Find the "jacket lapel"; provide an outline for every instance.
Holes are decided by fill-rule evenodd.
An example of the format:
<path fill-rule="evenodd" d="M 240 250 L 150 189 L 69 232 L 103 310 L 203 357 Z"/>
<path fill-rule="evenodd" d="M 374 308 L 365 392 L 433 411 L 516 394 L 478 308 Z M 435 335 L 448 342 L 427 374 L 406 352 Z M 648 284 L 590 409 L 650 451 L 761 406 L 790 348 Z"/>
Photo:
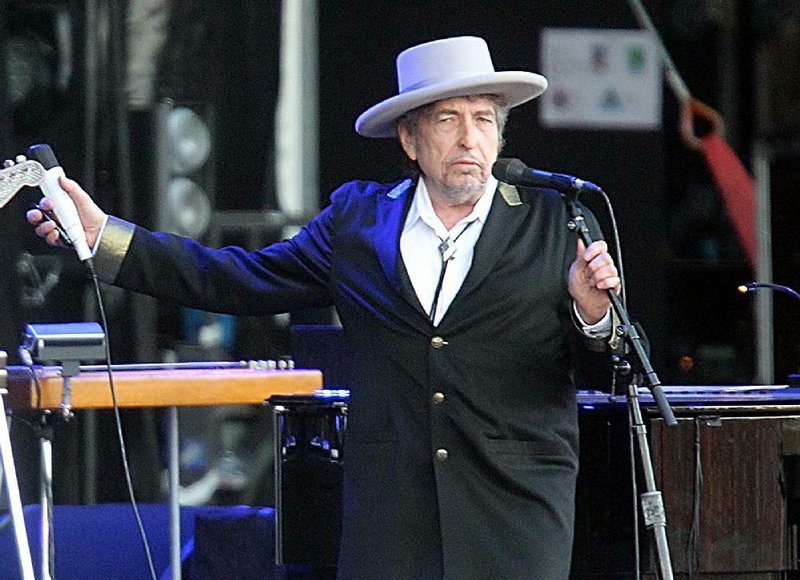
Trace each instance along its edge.
<path fill-rule="evenodd" d="M 400 254 L 400 238 L 405 220 L 413 197 L 414 183 L 411 179 L 406 179 L 385 194 L 379 197 L 376 204 L 376 224 L 373 241 L 381 267 L 387 279 L 396 292 L 424 315 L 424 310 L 417 298 Z"/>
<path fill-rule="evenodd" d="M 485 224 L 474 250 L 473 261 L 466 278 L 454 300 L 453 306 L 463 297 L 467 295 L 482 282 L 491 271 L 498 260 L 506 250 L 514 233 L 530 211 L 530 205 L 522 202 L 519 193 L 515 187 L 505 183 L 500 183 Z"/>
<path fill-rule="evenodd" d="M 442 322 L 446 320 L 453 306 L 481 283 L 492 270 L 497 261 L 506 250 L 514 233 L 530 211 L 530 206 L 522 202 L 516 187 L 500 182 L 485 224 L 475 248 L 472 265 L 464 282 Z M 398 294 L 408 302 L 427 320 L 427 316 L 414 291 L 400 254 L 400 236 L 413 195 L 413 181 L 405 180 L 383 195 L 379 197 L 376 206 L 376 226 L 374 232 L 374 245 L 383 271 L 388 281 Z"/>

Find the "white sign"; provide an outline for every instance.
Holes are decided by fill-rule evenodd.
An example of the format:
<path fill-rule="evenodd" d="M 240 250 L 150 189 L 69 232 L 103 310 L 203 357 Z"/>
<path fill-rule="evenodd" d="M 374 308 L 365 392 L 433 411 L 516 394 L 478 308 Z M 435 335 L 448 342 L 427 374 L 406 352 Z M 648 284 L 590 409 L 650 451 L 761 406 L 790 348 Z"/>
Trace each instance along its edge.
<path fill-rule="evenodd" d="M 539 100 L 541 121 L 546 128 L 655 129 L 661 126 L 662 104 L 662 87 L 661 64 L 654 39 L 645 31 L 621 29 L 608 30 L 588 29 L 543 29 L 541 47 L 542 72 L 549 80 L 549 88 Z"/>

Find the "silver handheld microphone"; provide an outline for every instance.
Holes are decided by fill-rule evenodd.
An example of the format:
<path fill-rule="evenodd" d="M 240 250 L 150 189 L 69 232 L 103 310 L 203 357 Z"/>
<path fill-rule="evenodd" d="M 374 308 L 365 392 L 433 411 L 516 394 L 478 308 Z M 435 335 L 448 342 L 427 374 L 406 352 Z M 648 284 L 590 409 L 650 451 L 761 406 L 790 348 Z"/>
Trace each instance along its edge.
<path fill-rule="evenodd" d="M 41 163 L 45 171 L 39 186 L 43 193 L 53 201 L 56 216 L 61 226 L 67 233 L 81 261 L 92 259 L 92 253 L 88 245 L 85 233 L 76 206 L 70 197 L 62 188 L 59 182 L 59 178 L 65 175 L 50 146 L 46 144 L 38 144 L 28 147 L 28 155 Z"/>

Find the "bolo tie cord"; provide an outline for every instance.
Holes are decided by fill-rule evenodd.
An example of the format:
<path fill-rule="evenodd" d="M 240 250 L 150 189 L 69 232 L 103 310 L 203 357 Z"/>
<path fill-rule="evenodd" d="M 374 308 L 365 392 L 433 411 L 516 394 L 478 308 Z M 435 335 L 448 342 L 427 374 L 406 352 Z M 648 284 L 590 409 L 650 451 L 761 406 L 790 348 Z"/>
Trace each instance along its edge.
<path fill-rule="evenodd" d="M 430 310 L 429 319 L 432 325 L 434 323 L 439 297 L 441 292 L 448 265 L 450 261 L 454 256 L 456 252 L 456 242 L 464 233 L 476 220 L 472 220 L 466 224 L 456 237 L 451 240 L 449 236 L 443 239 L 439 237 L 441 242 L 438 247 L 442 258 L 442 266 Z"/>

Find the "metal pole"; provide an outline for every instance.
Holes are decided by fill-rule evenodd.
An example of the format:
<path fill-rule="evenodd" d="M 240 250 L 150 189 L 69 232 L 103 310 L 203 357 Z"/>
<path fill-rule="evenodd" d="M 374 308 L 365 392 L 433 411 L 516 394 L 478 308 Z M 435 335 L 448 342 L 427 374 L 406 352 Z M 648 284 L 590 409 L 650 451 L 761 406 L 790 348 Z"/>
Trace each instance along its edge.
<path fill-rule="evenodd" d="M 771 174 L 770 159 L 771 155 L 768 145 L 760 141 L 755 143 L 753 158 L 753 168 L 755 183 L 756 223 L 756 281 L 772 283 L 772 273 L 771 191 L 770 182 Z M 773 297 L 771 292 L 759 292 L 755 297 L 756 355 L 756 384 L 774 384 L 774 342 Z"/>
<path fill-rule="evenodd" d="M 2 472 L 6 485 L 9 506 L 11 513 L 19 561 L 21 577 L 25 580 L 34 580 L 33 568 L 18 484 L 4 402 L 4 397 L 7 393 L 5 386 L 7 377 L 6 364 L 7 356 L 5 352 L 0 351 L 0 456 L 2 460 Z"/>
<path fill-rule="evenodd" d="M 179 454 L 178 409 L 174 406 L 167 409 L 168 430 L 169 470 L 169 496 L 170 518 L 170 552 L 171 576 L 173 580 L 181 580 L 181 555 L 180 526 L 179 483 L 179 473 L 180 469 Z"/>
<path fill-rule="evenodd" d="M 54 576 L 54 563 L 53 559 L 54 551 L 54 539 L 52 531 L 53 514 L 52 495 L 52 443 L 48 431 L 52 428 L 47 424 L 40 426 L 40 504 L 41 508 L 40 521 L 41 531 L 40 535 L 41 541 L 41 576 L 43 580 L 51 580 Z"/>

